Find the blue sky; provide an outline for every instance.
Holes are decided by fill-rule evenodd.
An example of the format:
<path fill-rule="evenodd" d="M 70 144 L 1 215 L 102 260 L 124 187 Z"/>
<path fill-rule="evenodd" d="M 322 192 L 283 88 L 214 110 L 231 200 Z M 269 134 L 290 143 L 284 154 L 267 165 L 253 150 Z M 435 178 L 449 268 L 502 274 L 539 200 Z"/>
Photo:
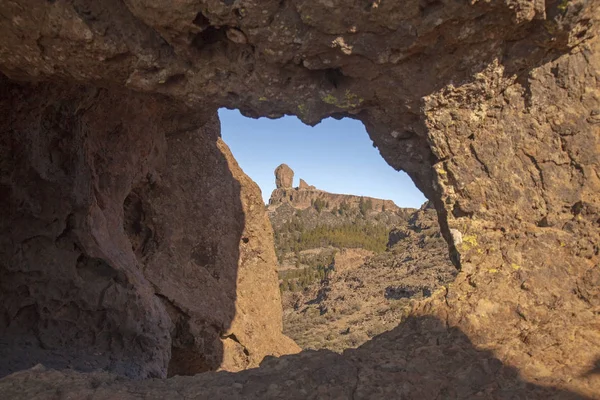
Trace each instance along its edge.
<path fill-rule="evenodd" d="M 274 169 L 283 162 L 294 170 L 294 186 L 297 186 L 300 178 L 320 189 L 334 193 L 361 195 L 392 200 L 400 207 L 419 207 L 426 199 L 405 173 L 396 171 L 386 163 L 372 143 L 364 127 L 360 121 L 349 119 L 337 120 L 328 118 L 313 128 L 304 124 L 293 115 L 274 120 L 265 118 L 253 119 L 244 117 L 236 110 L 219 109 L 219 113 L 223 138 L 241 167 L 260 187 L 266 204 L 275 185 Z"/>

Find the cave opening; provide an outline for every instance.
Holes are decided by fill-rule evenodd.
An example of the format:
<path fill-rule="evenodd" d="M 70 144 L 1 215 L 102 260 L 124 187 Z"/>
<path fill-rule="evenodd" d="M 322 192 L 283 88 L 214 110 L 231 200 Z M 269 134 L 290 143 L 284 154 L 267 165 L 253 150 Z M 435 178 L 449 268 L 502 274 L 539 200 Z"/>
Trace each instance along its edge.
<path fill-rule="evenodd" d="M 599 391 L 600 257 L 600 96 L 596 89 L 600 73 L 599 0 L 410 1 L 180 1 L 90 1 L 3 2 L 0 49 L 0 140 L 0 398 L 89 397 L 234 398 L 596 398 Z M 374 194 L 342 190 L 319 182 L 287 158 L 268 168 L 272 185 L 272 167 L 285 162 L 309 183 L 294 183 L 281 165 L 278 193 L 266 208 L 289 209 L 286 232 L 276 232 L 278 243 L 288 245 L 277 260 L 271 226 L 259 188 L 242 171 L 221 138 L 216 108 L 220 106 L 238 108 L 255 117 L 294 114 L 310 126 L 329 116 L 359 118 L 389 166 L 406 172 L 436 208 L 438 229 L 429 207 L 383 236 L 387 250 L 366 259 L 342 249 L 311 269 L 300 245 L 322 246 L 322 237 L 348 242 L 348 232 L 366 237 L 364 229 L 307 229 L 302 217 L 318 222 L 350 219 L 350 206 L 303 194 L 321 190 L 358 194 L 353 216 L 363 221 L 375 213 Z M 432 265 L 430 246 L 445 248 L 443 237 L 461 274 L 445 291 L 409 280 Z M 283 333 L 281 294 L 303 329 L 296 340 L 305 348 L 354 346 L 392 323 L 396 328 L 342 355 L 327 351 L 303 352 Z M 124 381 L 218 370 L 229 372 L 165 381 Z M 357 271 L 341 268 L 336 256 L 359 260 Z M 287 263 L 299 276 L 277 276 L 276 265 Z M 344 139 L 324 147 L 343 154 Z M 318 285 L 306 292 L 302 286 L 315 277 Z M 312 161 L 332 176 L 336 169 L 318 162 Z M 307 207 L 299 213 L 293 205 L 304 200 Z M 345 181 L 360 181 L 356 171 Z"/>
<path fill-rule="evenodd" d="M 436 210 L 405 172 L 397 171 L 385 162 L 360 120 L 348 118 L 327 118 L 311 128 L 292 115 L 276 119 L 244 117 L 238 110 L 219 109 L 221 135 L 242 169 L 260 187 L 267 214 L 273 230 L 284 330 L 302 349 L 327 349 L 339 352 L 362 345 L 373 337 L 396 327 L 411 304 L 425 299 L 454 280 L 457 272 L 449 257 L 448 246 L 441 233 Z"/>

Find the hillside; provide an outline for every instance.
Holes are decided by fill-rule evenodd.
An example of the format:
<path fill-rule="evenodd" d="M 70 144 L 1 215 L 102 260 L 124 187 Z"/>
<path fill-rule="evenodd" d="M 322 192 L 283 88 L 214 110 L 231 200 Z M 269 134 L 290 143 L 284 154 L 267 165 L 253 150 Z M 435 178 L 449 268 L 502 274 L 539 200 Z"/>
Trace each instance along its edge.
<path fill-rule="evenodd" d="M 389 230 L 404 223 L 415 210 L 410 208 L 400 208 L 391 201 L 361 196 L 330 193 L 310 186 L 300 178 L 300 186 L 296 188 L 291 187 L 294 173 L 287 165 L 282 164 L 275 171 L 277 188 L 272 193 L 267 210 L 274 230 L 275 244 L 280 270 L 315 268 L 328 265 L 332 262 L 334 254 L 340 249 L 347 248 L 363 249 L 378 253 L 385 251 Z"/>
<path fill-rule="evenodd" d="M 389 200 L 329 193 L 308 185 L 302 179 L 298 188 L 292 188 L 293 170 L 283 163 L 275 171 L 277 189 L 273 191 L 267 208 L 274 232 L 284 315 L 284 333 L 291 337 L 304 349 L 328 349 L 339 352 L 347 348 L 358 346 L 374 336 L 393 328 L 414 299 L 429 297 L 435 290 L 453 280 L 457 271 L 449 260 L 447 246 L 439 231 L 436 212 L 428 202 L 419 210 L 399 207 Z"/>
<path fill-rule="evenodd" d="M 320 279 L 314 279 L 302 289 L 282 291 L 284 314 L 284 333 L 291 337 L 303 348 L 317 349 L 324 348 L 336 351 L 358 346 L 375 336 L 396 326 L 412 301 L 428 297 L 436 290 L 454 279 L 456 270 L 449 261 L 447 247 L 439 231 L 435 210 L 426 206 L 412 214 L 410 218 L 391 232 L 387 250 L 378 254 L 361 249 L 344 249 L 335 254 L 328 274 Z"/>

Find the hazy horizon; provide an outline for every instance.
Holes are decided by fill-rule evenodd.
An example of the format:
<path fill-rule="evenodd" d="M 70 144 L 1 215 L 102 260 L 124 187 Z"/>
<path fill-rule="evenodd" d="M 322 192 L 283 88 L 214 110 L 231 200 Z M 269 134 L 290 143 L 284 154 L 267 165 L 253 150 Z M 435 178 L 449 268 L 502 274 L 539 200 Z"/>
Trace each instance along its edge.
<path fill-rule="evenodd" d="M 347 118 L 340 120 L 329 118 L 324 120 L 314 127 L 307 126 L 294 116 L 285 116 L 275 121 L 267 118 L 253 119 L 244 117 L 236 110 L 220 109 L 221 131 L 223 139 L 246 174 L 252 178 L 261 188 L 263 199 L 266 204 L 275 186 L 274 169 L 281 164 L 287 164 L 294 172 L 293 186 L 298 187 L 299 178 L 321 190 L 333 193 L 366 196 L 394 201 L 400 207 L 419 208 L 426 200 L 406 173 L 396 171 L 385 162 L 373 144 L 361 122 Z"/>

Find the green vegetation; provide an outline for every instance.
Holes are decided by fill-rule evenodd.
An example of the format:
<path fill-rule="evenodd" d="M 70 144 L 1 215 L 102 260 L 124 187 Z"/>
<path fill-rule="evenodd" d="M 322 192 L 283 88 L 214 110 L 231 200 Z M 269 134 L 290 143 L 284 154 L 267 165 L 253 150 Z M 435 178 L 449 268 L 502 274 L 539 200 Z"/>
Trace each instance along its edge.
<path fill-rule="evenodd" d="M 326 254 L 321 254 L 306 256 L 302 256 L 296 252 L 296 269 L 279 271 L 280 291 L 299 291 L 303 290 L 316 281 L 322 281 L 328 279 L 332 271 L 334 270 L 333 266 L 336 250 Z M 301 269 L 300 264 L 309 266 Z"/>
<path fill-rule="evenodd" d="M 350 206 L 344 201 L 340 204 L 339 209 L 338 208 L 337 211 L 339 215 L 347 215 L 350 210 Z"/>
<path fill-rule="evenodd" d="M 562 0 L 558 3 L 557 8 L 562 14 L 565 14 L 568 8 L 569 2 L 569 0 Z"/>
<path fill-rule="evenodd" d="M 372 201 L 370 198 L 365 201 L 364 198 L 361 197 L 359 203 L 359 207 L 360 213 L 364 216 L 366 216 L 367 212 L 371 210 L 372 210 Z"/>
<path fill-rule="evenodd" d="M 319 198 L 318 198 L 313 202 L 313 206 L 319 214 L 320 214 L 323 209 L 329 205 L 323 200 Z"/>
<path fill-rule="evenodd" d="M 326 266 L 331 265 L 334 261 L 335 254 L 337 253 L 337 250 L 326 252 L 320 252 L 316 254 L 313 254 L 301 256 L 298 252 L 296 255 L 297 259 L 299 260 L 302 265 L 306 265 L 312 267 Z"/>
<path fill-rule="evenodd" d="M 347 223 L 339 226 L 330 227 L 321 225 L 312 230 L 301 232 L 298 242 L 299 250 L 330 246 L 338 248 L 361 248 L 377 252 L 383 252 L 386 248 L 388 233 L 385 226 L 376 226 L 368 223 L 360 224 Z"/>
<path fill-rule="evenodd" d="M 317 266 L 311 266 L 306 268 L 283 271 L 279 271 L 280 285 L 280 290 L 283 292 L 288 290 L 294 292 L 303 290 L 316 281 L 321 281 L 327 279 L 332 270 L 331 266 L 322 265 Z"/>
<path fill-rule="evenodd" d="M 388 237 L 388 229 L 382 225 L 379 226 L 365 221 L 361 221 L 357 223 L 347 223 L 336 226 L 319 225 L 312 229 L 305 229 L 302 219 L 294 216 L 290 221 L 285 223 L 279 231 L 275 232 L 275 239 L 278 258 L 281 263 L 281 257 L 285 254 L 291 252 L 298 252 L 309 249 L 332 246 L 338 248 L 361 248 L 379 253 L 385 251 Z M 343 210 L 342 205 L 339 210 Z"/>

